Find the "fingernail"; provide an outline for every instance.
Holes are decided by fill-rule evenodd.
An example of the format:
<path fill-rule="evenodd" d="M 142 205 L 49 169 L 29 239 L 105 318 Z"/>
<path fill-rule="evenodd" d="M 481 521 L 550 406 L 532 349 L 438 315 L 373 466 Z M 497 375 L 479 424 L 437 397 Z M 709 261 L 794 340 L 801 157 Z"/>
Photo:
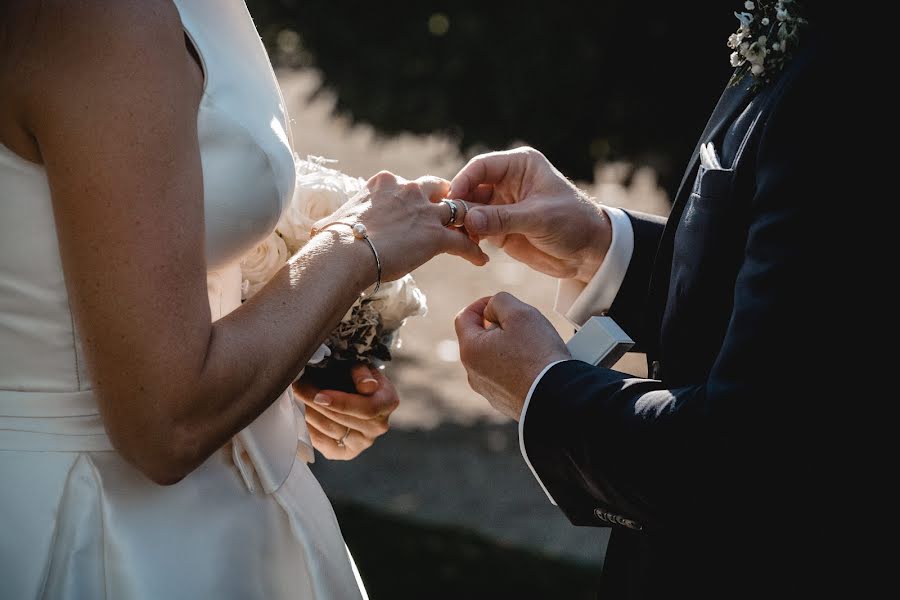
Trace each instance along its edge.
<path fill-rule="evenodd" d="M 314 403 L 320 405 L 325 406 L 329 406 L 332 402 L 330 398 L 325 395 L 320 393 L 315 396 L 313 400 Z"/>
<path fill-rule="evenodd" d="M 484 230 L 487 225 L 487 217 L 480 211 L 475 210 L 469 213 L 466 223 L 469 228 L 477 232 Z"/>
<path fill-rule="evenodd" d="M 367 384 L 373 384 L 377 385 L 378 383 L 377 379 L 371 378 L 365 378 L 360 381 L 360 385 Z"/>

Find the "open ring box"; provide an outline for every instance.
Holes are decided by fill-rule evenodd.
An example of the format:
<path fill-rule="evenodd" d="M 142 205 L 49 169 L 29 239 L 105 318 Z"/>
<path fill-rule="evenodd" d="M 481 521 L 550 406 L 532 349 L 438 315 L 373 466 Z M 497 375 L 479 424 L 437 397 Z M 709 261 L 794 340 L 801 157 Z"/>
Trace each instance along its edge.
<path fill-rule="evenodd" d="M 593 316 L 585 323 L 568 342 L 567 346 L 573 358 L 600 367 L 610 368 L 627 352 L 636 344 L 618 325 L 611 317 L 601 316 Z"/>

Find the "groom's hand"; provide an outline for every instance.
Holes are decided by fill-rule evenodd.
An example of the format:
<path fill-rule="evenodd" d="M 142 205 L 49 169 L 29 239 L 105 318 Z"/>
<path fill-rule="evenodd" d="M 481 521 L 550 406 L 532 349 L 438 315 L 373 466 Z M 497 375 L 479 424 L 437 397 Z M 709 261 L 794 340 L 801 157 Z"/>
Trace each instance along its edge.
<path fill-rule="evenodd" d="M 294 384 L 294 394 L 306 404 L 306 419 L 313 445 L 322 455 L 331 460 L 351 460 L 373 445 L 376 439 L 389 430 L 389 417 L 399 405 L 399 397 L 392 383 L 382 372 L 363 364 L 355 364 L 350 371 L 358 394 L 351 394 L 334 390 L 321 390 L 301 379 Z M 343 440 L 343 446 L 338 444 Z"/>
<path fill-rule="evenodd" d="M 568 180 L 536 149 L 525 147 L 503 152 L 496 152 L 475 156 L 452 180 L 448 196 L 473 203 L 465 221 L 466 230 L 475 238 L 485 238 L 505 250 L 507 254 L 539 271 L 558 278 L 574 278 L 586 282 L 590 280 L 603 260 L 610 245 L 612 233 L 609 221 L 601 207 L 589 198 Z"/>
<path fill-rule="evenodd" d="M 457 315 L 455 323 L 460 345 L 460 355 L 472 389 L 487 399 L 497 411 L 518 421 L 528 390 L 535 379 L 549 363 L 572 358 L 569 351 L 551 323 L 537 310 L 504 291 L 492 297 L 483 298 L 464 309 Z"/>

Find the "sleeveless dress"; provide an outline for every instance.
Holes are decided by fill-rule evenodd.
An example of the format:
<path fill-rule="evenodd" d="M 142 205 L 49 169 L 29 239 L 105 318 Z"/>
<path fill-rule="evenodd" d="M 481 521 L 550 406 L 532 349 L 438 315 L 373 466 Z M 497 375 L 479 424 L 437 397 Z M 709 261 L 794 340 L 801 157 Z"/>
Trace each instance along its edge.
<path fill-rule="evenodd" d="M 343 600 L 366 597 L 329 502 L 308 467 L 312 452 L 302 414 L 287 390 L 266 412 L 186 478 L 174 486 L 157 486 L 126 462 L 112 449 L 101 421 L 67 297 L 46 174 L 42 166 L 27 161 L 0 145 L 0 599 L 178 599 L 235 598 Z M 294 192 L 295 171 L 284 104 L 270 63 L 242 0 L 175 0 L 185 31 L 201 58 L 206 83 L 197 118 L 203 174 L 209 300 L 214 320 L 239 307 L 241 295 L 240 257 L 271 233 Z"/>

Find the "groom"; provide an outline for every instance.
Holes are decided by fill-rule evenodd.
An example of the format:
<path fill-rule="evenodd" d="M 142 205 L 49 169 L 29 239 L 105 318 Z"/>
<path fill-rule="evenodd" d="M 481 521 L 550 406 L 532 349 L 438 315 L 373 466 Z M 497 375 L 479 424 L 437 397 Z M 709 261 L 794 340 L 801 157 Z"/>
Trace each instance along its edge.
<path fill-rule="evenodd" d="M 779 597 L 801 592 L 807 575 L 800 566 L 827 547 L 821 523 L 809 523 L 815 505 L 842 508 L 823 484 L 825 435 L 815 418 L 836 409 L 822 361 L 835 338 L 834 324 L 815 319 L 816 306 L 841 299 L 819 274 L 827 265 L 819 249 L 840 242 L 824 239 L 824 231 L 843 232 L 836 191 L 851 175 L 838 168 L 839 153 L 822 139 L 823 122 L 811 108 L 830 94 L 834 78 L 826 71 L 833 55 L 829 39 L 810 28 L 793 58 L 770 83 L 756 88 L 752 75 L 725 90 L 699 140 L 667 220 L 599 205 L 584 196 L 538 151 L 526 148 L 477 156 L 454 178 L 449 196 L 470 202 L 465 225 L 470 234 L 493 241 L 516 259 L 560 280 L 557 307 L 577 327 L 593 315 L 610 315 L 647 355 L 649 377 L 638 377 L 572 360 L 562 339 L 538 311 L 504 292 L 478 301 L 459 313 L 456 323 L 462 358 L 472 387 L 502 413 L 519 421 L 521 453 L 549 499 L 576 525 L 613 528 L 602 584 L 602 598 Z M 823 564 L 812 581 L 825 582 L 831 575 Z M 826 230 L 816 218 L 825 215 L 837 220 Z M 842 127 L 840 114 L 828 126 Z"/>

